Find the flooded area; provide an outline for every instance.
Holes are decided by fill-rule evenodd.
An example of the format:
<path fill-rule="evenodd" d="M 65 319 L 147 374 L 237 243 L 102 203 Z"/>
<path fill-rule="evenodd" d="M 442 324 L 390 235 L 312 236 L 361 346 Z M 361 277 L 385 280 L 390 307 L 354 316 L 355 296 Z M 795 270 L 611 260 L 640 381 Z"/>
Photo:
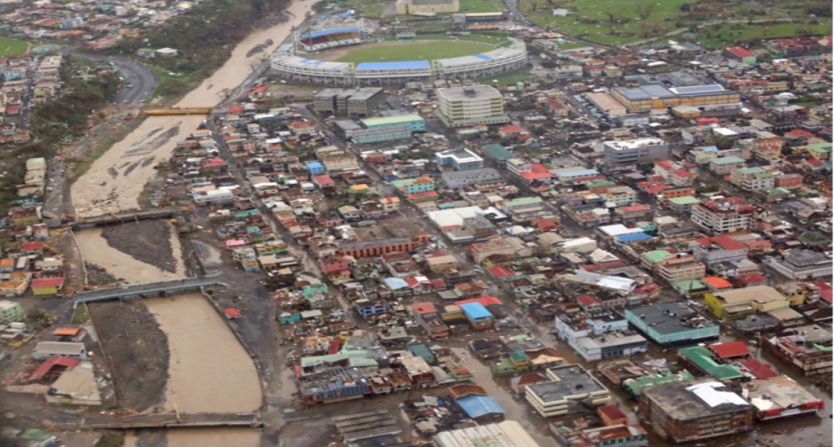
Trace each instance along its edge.
<path fill-rule="evenodd" d="M 139 208 L 139 199 L 146 184 L 156 173 L 155 166 L 169 159 L 177 142 L 198 128 L 205 118 L 197 116 L 148 117 L 134 130 L 95 161 L 88 171 L 71 186 L 71 196 L 76 215 L 82 217 L 95 216 Z M 180 107 L 211 107 L 220 103 L 289 35 L 294 27 L 300 24 L 315 2 L 308 0 L 293 2 L 286 10 L 288 20 L 270 27 L 252 33 L 235 47 L 229 60 L 211 76 L 203 81 L 198 87 L 184 96 L 175 106 Z"/>
<path fill-rule="evenodd" d="M 260 445 L 261 435 L 258 430 L 248 429 L 181 429 L 177 430 L 169 430 L 167 434 L 167 447 L 256 447 Z"/>
<path fill-rule="evenodd" d="M 262 394 L 258 376 L 253 362 L 218 314 L 202 295 L 194 293 L 168 298 L 157 298 L 146 300 L 146 304 L 168 338 L 170 352 L 169 375 L 165 395 L 164 409 L 186 413 L 231 413 L 256 411 L 261 405 Z"/>

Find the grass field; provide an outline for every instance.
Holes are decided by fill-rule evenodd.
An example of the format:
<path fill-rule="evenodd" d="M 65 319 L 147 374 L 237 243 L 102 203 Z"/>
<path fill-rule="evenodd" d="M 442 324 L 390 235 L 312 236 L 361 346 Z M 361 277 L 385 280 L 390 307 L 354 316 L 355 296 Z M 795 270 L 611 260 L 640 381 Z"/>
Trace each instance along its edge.
<path fill-rule="evenodd" d="M 799 36 L 804 35 L 826 35 L 831 33 L 831 22 L 814 24 L 804 23 L 784 23 L 764 25 L 737 25 L 703 29 L 698 32 L 699 40 L 706 48 L 719 48 L 731 43 L 768 39 Z"/>
<path fill-rule="evenodd" d="M 611 45 L 623 44 L 641 40 L 649 33 L 656 33 L 673 29 L 675 20 L 682 14 L 681 6 L 694 0 L 576 0 L 555 2 L 551 0 L 520 0 L 519 4 L 523 12 L 530 20 L 539 25 L 546 26 L 570 36 L 580 37 L 597 43 Z M 564 17 L 554 16 L 552 11 L 556 8 L 566 8 L 572 13 Z M 644 21 L 640 16 L 641 12 L 647 17 Z"/>
<path fill-rule="evenodd" d="M 22 41 L 11 38 L 0 36 L 0 57 L 14 57 L 23 55 L 26 53 L 28 46 L 27 42 Z"/>
<path fill-rule="evenodd" d="M 498 12 L 502 11 L 506 8 L 503 0 L 460 0 L 460 13 Z"/>
<path fill-rule="evenodd" d="M 374 44 L 366 45 L 359 47 L 338 59 L 339 61 L 356 63 L 365 62 L 386 62 L 416 60 L 431 60 L 469 55 L 492 50 L 495 46 L 487 43 L 463 40 L 453 41 L 423 40 Z"/>

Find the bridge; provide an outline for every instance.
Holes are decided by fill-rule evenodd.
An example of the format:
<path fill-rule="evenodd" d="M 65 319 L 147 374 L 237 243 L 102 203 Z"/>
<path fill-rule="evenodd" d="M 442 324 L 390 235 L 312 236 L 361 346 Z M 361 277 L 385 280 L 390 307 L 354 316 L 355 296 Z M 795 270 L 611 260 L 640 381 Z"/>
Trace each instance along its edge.
<path fill-rule="evenodd" d="M 198 278 L 189 278 L 160 282 L 130 285 L 123 286 L 109 289 L 103 289 L 78 293 L 75 298 L 74 307 L 82 303 L 87 304 L 91 303 L 123 299 L 128 298 L 146 298 L 173 295 L 198 290 L 203 287 L 214 286 L 228 287 L 228 284 L 215 280 L 219 273 L 212 276 L 206 276 Z"/>
<path fill-rule="evenodd" d="M 198 115 L 211 115 L 212 107 L 170 107 L 168 108 L 148 108 L 140 111 L 140 116 L 175 116 Z"/>
<path fill-rule="evenodd" d="M 145 210 L 115 213 L 91 217 L 81 217 L 68 222 L 49 224 L 50 228 L 70 227 L 74 230 L 78 230 L 109 225 L 140 221 L 176 217 L 180 212 L 179 208 L 172 207 L 164 207 L 150 210 Z"/>
<path fill-rule="evenodd" d="M 258 413 L 214 414 L 187 414 L 165 413 L 163 414 L 149 414 L 130 416 L 119 416 L 87 418 L 80 423 L 74 422 L 60 424 L 63 428 L 79 430 L 139 429 L 190 428 L 230 428 L 234 427 L 247 428 L 258 428 L 264 426 Z"/>

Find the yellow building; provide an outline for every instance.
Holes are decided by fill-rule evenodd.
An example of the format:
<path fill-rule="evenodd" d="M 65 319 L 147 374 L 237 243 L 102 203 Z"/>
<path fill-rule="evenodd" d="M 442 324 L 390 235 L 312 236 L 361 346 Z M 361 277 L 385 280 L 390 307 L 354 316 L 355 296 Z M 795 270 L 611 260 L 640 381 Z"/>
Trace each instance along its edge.
<path fill-rule="evenodd" d="M 719 84 L 667 88 L 658 84 L 651 84 L 633 88 L 617 88 L 612 91 L 612 96 L 625 106 L 629 112 L 641 112 L 680 106 L 698 107 L 733 104 L 740 103 L 740 96 L 738 92 L 727 90 Z"/>
<path fill-rule="evenodd" d="M 789 307 L 790 300 L 773 287 L 765 286 L 754 286 L 744 288 L 705 294 L 705 304 L 716 317 L 723 319 L 736 319 L 755 312 L 765 313 Z"/>

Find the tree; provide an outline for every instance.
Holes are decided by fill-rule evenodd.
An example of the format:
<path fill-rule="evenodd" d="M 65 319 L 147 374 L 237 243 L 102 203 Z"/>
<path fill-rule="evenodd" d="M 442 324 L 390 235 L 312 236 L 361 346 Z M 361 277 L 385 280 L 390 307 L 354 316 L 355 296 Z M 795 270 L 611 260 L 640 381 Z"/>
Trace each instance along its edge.
<path fill-rule="evenodd" d="M 638 0 L 634 0 L 634 8 L 641 20 L 646 20 L 651 15 L 652 11 L 652 3 L 645 3 Z"/>

